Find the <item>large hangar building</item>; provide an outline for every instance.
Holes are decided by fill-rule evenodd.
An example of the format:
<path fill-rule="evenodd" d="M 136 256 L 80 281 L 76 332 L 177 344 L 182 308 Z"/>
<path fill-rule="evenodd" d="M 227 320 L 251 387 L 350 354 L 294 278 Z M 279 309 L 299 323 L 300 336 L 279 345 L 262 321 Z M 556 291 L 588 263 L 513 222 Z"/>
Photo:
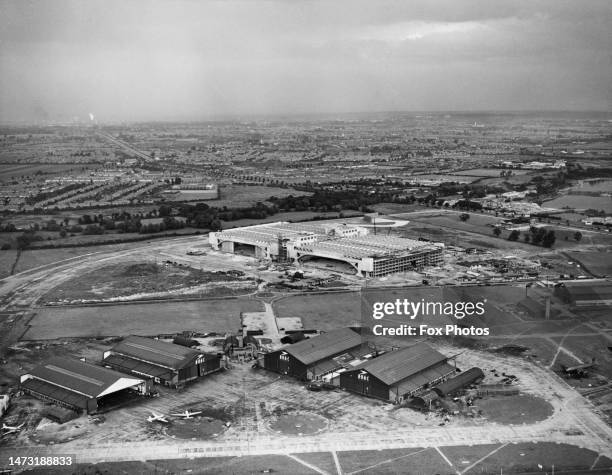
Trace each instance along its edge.
<path fill-rule="evenodd" d="M 420 343 L 413 346 L 389 352 L 365 362 L 353 368 L 340 373 L 339 382 L 341 388 L 363 395 L 398 403 L 444 381 L 455 373 L 455 368 L 448 363 L 448 358 L 424 343 Z"/>
<path fill-rule="evenodd" d="M 42 400 L 51 402 L 60 406 L 81 412 L 93 413 L 105 405 L 128 393 L 147 394 L 150 388 L 150 383 L 141 378 L 133 377 L 99 366 L 87 363 L 77 359 L 55 357 L 36 367 L 31 372 L 21 376 L 21 388 L 24 392 Z"/>
<path fill-rule="evenodd" d="M 343 262 L 350 265 L 359 275 L 373 277 L 412 270 L 418 270 L 424 267 L 440 265 L 443 261 L 443 244 L 418 241 L 405 238 L 371 235 L 365 227 L 336 223 L 329 223 L 313 225 L 282 222 L 277 222 L 209 233 L 209 242 L 214 249 L 235 253 L 241 253 L 264 259 L 292 261 L 298 263 L 314 258 Z"/>
<path fill-rule="evenodd" d="M 341 370 L 347 361 L 353 361 L 373 351 L 364 344 L 360 334 L 349 328 L 340 328 L 306 339 L 269 353 L 263 355 L 263 367 L 268 370 L 294 377 L 301 380 L 310 380 L 321 379 L 327 375 Z"/>
<path fill-rule="evenodd" d="M 143 337 L 131 336 L 126 338 L 104 354 L 103 364 L 118 371 L 150 379 L 157 383 L 173 387 L 181 386 L 188 382 L 195 380 L 203 376 L 221 369 L 221 357 L 216 354 L 204 353 L 183 346 Z"/>
<path fill-rule="evenodd" d="M 608 306 L 612 306 L 612 281 L 601 279 L 595 280 L 566 281 L 555 287 L 555 295 L 575 308 L 599 308 Z"/>

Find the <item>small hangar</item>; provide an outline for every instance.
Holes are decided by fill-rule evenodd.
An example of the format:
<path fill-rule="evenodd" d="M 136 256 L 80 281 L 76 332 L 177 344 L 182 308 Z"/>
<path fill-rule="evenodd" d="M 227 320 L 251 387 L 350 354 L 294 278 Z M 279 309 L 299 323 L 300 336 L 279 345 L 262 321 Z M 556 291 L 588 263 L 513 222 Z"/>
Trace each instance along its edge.
<path fill-rule="evenodd" d="M 363 395 L 398 403 L 444 381 L 455 373 L 455 368 L 448 363 L 448 358 L 424 343 L 420 343 L 413 346 L 388 352 L 340 373 L 339 378 L 339 384 L 341 388 Z"/>
<path fill-rule="evenodd" d="M 183 346 L 143 337 L 131 336 L 126 338 L 104 354 L 103 364 L 118 371 L 150 379 L 157 383 L 173 387 L 178 387 L 184 384 L 221 369 L 221 356 L 210 353 L 205 353 Z"/>
<path fill-rule="evenodd" d="M 55 357 L 36 367 L 31 372 L 21 376 L 21 388 L 24 392 L 44 401 L 48 401 L 63 407 L 80 412 L 94 413 L 104 406 L 110 406 L 130 393 L 143 395 L 149 393 L 150 383 L 141 378 L 133 377 L 99 366 L 87 363 L 77 359 Z"/>
<path fill-rule="evenodd" d="M 349 328 L 340 328 L 311 338 L 305 339 L 275 351 L 263 355 L 263 368 L 282 374 L 292 376 L 301 380 L 308 380 L 319 379 L 326 375 L 342 369 L 346 361 L 354 360 L 372 351 L 366 345 L 362 345 L 362 338 L 360 334 Z"/>
<path fill-rule="evenodd" d="M 483 380 L 485 376 L 481 368 L 473 367 L 444 382 L 433 388 L 433 391 L 441 398 L 454 394 L 462 390 L 466 387 L 479 382 Z"/>

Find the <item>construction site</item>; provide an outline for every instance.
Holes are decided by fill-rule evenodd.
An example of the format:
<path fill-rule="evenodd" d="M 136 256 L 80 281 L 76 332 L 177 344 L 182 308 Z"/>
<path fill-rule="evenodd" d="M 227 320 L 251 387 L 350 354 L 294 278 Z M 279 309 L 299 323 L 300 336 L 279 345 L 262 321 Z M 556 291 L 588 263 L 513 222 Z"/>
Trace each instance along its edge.
<path fill-rule="evenodd" d="M 209 241 L 213 249 L 231 253 L 244 254 L 260 259 L 282 262 L 292 262 L 299 265 L 315 261 L 335 262 L 349 265 L 347 273 L 351 271 L 362 277 L 377 277 L 402 272 L 418 270 L 428 266 L 436 266 L 443 263 L 444 244 L 419 241 L 400 237 L 371 235 L 366 227 L 356 226 L 338 223 L 328 223 L 313 225 L 278 222 L 209 233 Z"/>

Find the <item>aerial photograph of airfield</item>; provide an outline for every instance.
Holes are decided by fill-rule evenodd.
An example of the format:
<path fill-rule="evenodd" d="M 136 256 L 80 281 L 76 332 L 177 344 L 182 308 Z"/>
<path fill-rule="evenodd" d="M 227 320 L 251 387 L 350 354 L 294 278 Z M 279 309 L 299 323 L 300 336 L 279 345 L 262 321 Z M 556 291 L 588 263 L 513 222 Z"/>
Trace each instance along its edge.
<path fill-rule="evenodd" d="M 289 127 L 275 124 L 133 125 L 126 131 L 94 124 L 2 129 L 3 182 L 0 392 L 2 396 L 2 468 L 35 473 L 180 473 L 403 473 L 492 473 L 502 466 L 505 473 L 538 473 L 540 466 L 566 473 L 608 473 L 612 468 L 611 248 L 610 153 L 607 119 L 565 115 L 418 115 L 406 113 L 378 119 L 334 119 L 332 137 L 324 132 L 332 123 L 294 120 Z M 421 301 L 433 296 L 447 302 L 487 302 L 485 314 L 456 323 L 490 328 L 489 337 L 461 334 L 411 339 L 375 336 L 363 325 L 369 292 Z M 10 457 L 72 456 L 76 465 L 46 467 L 8 466 Z M 55 156 L 31 162 L 39 149 L 57 149 Z M 339 132 L 355 141 L 335 147 Z M 397 137 L 388 146 L 379 137 L 385 134 Z"/>
<path fill-rule="evenodd" d="M 0 2 L 0 475 L 146 475 L 151 474 L 252 475 L 583 475 L 612 474 L 612 74 L 609 1 L 321 0 L 171 0 L 4 0 Z"/>

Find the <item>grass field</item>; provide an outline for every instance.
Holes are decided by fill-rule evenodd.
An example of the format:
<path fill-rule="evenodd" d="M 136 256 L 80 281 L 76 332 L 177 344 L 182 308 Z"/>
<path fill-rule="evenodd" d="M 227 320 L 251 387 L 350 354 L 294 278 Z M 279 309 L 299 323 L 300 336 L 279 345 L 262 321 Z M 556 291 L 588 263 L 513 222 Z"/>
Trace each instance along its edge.
<path fill-rule="evenodd" d="M 455 475 L 459 470 L 469 474 L 513 474 L 529 472 L 551 473 L 553 463 L 557 472 L 570 469 L 588 471 L 591 467 L 602 470 L 593 473 L 606 473 L 607 468 L 612 468 L 612 461 L 606 457 L 599 457 L 595 452 L 572 445 L 545 442 L 541 443 L 497 444 L 466 446 L 451 446 L 439 447 L 439 452 L 434 448 L 416 448 L 336 452 L 343 474 L 426 475 Z M 320 471 L 334 474 L 338 473 L 331 452 L 315 452 L 287 455 L 272 455 L 233 457 L 207 457 L 201 458 L 131 462 L 107 462 L 96 464 L 82 464 L 71 467 L 71 472 L 86 475 L 113 473 L 127 473 L 135 475 L 143 475 L 153 473 L 196 473 L 206 475 L 226 473 L 236 475 L 264 473 L 294 474 L 299 475 L 320 473 L 304 465 L 300 461 L 313 465 Z M 27 471 L 33 475 L 44 474 L 55 475 L 66 474 L 65 469 L 44 468 Z M 443 453 L 452 466 L 441 457 Z M 543 465 L 541 471 L 537 465 Z"/>
<path fill-rule="evenodd" d="M 224 332 L 238 330 L 240 311 L 262 311 L 263 307 L 258 301 L 242 299 L 216 299 L 197 301 L 170 301 L 146 303 L 94 306 L 46 307 L 36 309 L 36 315 L 30 322 L 31 328 L 24 334 L 24 339 L 43 340 L 70 337 L 143 335 L 156 335 L 162 333 L 172 333 L 187 330 Z"/>
<path fill-rule="evenodd" d="M 101 300 L 138 294 L 164 293 L 212 283 L 227 284 L 214 288 L 215 294 L 209 295 L 213 288 L 201 287 L 199 291 L 209 296 L 217 296 L 237 295 L 229 289 L 233 283 L 245 284 L 235 291 L 243 294 L 256 290 L 256 284 L 253 279 L 243 279 L 239 276 L 221 271 L 213 272 L 170 264 L 159 264 L 154 261 L 135 260 L 106 266 L 83 274 L 66 281 L 44 297 L 45 302 L 93 300 Z"/>
<path fill-rule="evenodd" d="M 568 252 L 567 254 L 590 272 L 597 276 L 603 276 L 612 275 L 612 252 Z"/>
<path fill-rule="evenodd" d="M 221 208 L 225 206 L 232 208 L 250 207 L 258 202 L 263 202 L 274 196 L 278 198 L 286 197 L 290 195 L 297 196 L 311 195 L 311 193 L 299 191 L 289 188 L 270 187 L 266 186 L 228 185 L 222 185 L 219 190 L 219 200 L 208 201 L 207 205 Z"/>
<path fill-rule="evenodd" d="M 608 348 L 610 345 L 610 340 L 603 336 L 573 336 L 569 335 L 563 341 L 563 347 L 570 351 L 584 362 L 590 362 L 594 357 L 596 360 L 596 365 L 590 372 L 598 374 L 602 374 L 609 378 L 612 377 L 612 354 Z M 553 340 L 557 343 L 561 341 L 561 337 L 554 337 Z M 577 362 L 569 360 L 572 365 Z"/>
<path fill-rule="evenodd" d="M 0 251 L 0 278 L 3 278 L 9 276 L 12 267 L 16 259 L 17 251 L 13 250 L 7 250 L 5 251 Z"/>
<path fill-rule="evenodd" d="M 518 395 L 514 396 L 490 397 L 475 401 L 475 405 L 483 412 L 483 416 L 489 421 L 505 424 L 517 424 L 532 423 L 546 419 L 553 414 L 553 407 L 546 401 L 540 398 L 530 395 Z"/>
<path fill-rule="evenodd" d="M 386 474 L 451 474 L 455 473 L 451 468 L 433 448 L 410 448 L 406 449 L 393 449 L 377 451 L 348 451 L 338 452 L 338 458 L 344 473 L 359 473 L 371 475 Z"/>
<path fill-rule="evenodd" d="M 289 457 L 285 455 L 263 455 L 261 456 L 235 457 L 211 457 L 192 459 L 187 459 L 123 462 L 104 462 L 104 463 L 73 466 L 69 472 L 65 468 L 59 469 L 32 470 L 27 473 L 34 474 L 64 475 L 68 473 L 77 473 L 82 475 L 119 474 L 142 475 L 149 475 L 153 473 L 167 474 L 184 473 L 195 473 L 203 475 L 224 474 L 230 474 L 241 475 L 263 473 L 272 473 L 304 475 L 312 475 L 317 473 Z"/>
<path fill-rule="evenodd" d="M 27 250 L 23 251 L 15 270 L 16 273 L 25 271 L 37 267 L 49 264 L 63 260 L 88 254 L 95 252 L 124 249 L 125 245 L 118 245 L 99 247 L 84 247 L 37 250 Z"/>
<path fill-rule="evenodd" d="M 10 178 L 23 176 L 32 175 L 38 172 L 57 175 L 57 174 L 72 173 L 78 174 L 92 168 L 99 168 L 101 164 L 0 164 L 0 180 L 5 180 Z"/>
<path fill-rule="evenodd" d="M 296 222 L 312 220 L 313 218 L 317 217 L 333 219 L 338 219 L 339 216 L 337 212 L 324 212 L 302 211 L 296 211 L 292 212 L 283 212 L 260 219 L 244 219 L 232 221 L 222 221 L 223 229 L 254 225 L 273 222 L 284 221 Z M 353 216 L 361 216 L 362 213 L 350 211 L 343 211 L 343 216 L 347 218 Z"/>
<path fill-rule="evenodd" d="M 562 209 L 566 207 L 574 209 L 590 209 L 603 210 L 607 213 L 612 213 L 612 198 L 607 197 L 576 195 L 564 195 L 549 201 L 544 202 L 542 206 L 553 208 Z"/>
<path fill-rule="evenodd" d="M 486 457 L 469 471 L 468 474 L 495 474 L 500 473 L 500 467 L 506 474 L 530 471 L 546 473 L 550 473 L 553 463 L 557 471 L 573 469 L 589 470 L 597 458 L 597 454 L 593 451 L 566 444 L 558 444 L 549 442 L 541 443 L 526 443 L 501 445 L 497 444 L 456 447 L 441 447 L 442 451 L 455 466 L 464 470 L 474 463 Z M 602 457 L 597 462 L 597 468 L 612 467 L 612 460 Z M 542 465 L 544 472 L 539 469 L 538 464 Z"/>
<path fill-rule="evenodd" d="M 273 306 L 277 317 L 301 317 L 305 329 L 317 329 L 328 330 L 361 322 L 361 314 L 360 297 L 358 292 L 343 292 L 339 293 L 315 294 L 290 296 L 275 302 Z"/>
<path fill-rule="evenodd" d="M 463 171 L 454 172 L 455 175 L 463 175 L 479 177 L 500 177 L 501 169 L 489 168 L 476 168 L 478 169 L 461 170 Z M 525 175 L 531 172 L 528 170 L 512 170 L 513 175 Z"/>
<path fill-rule="evenodd" d="M 409 220 L 411 223 L 401 229 L 403 237 L 414 238 L 422 237 L 427 239 L 443 241 L 449 244 L 467 247 L 480 247 L 492 249 L 505 249 L 514 250 L 519 249 L 532 250 L 536 247 L 520 242 L 510 242 L 505 239 L 509 232 L 505 231 L 500 238 L 494 236 L 492 227 L 486 225 L 499 222 L 500 218 L 472 213 L 467 221 L 463 222 L 459 219 L 459 214 L 452 214 L 446 215 L 439 213 L 432 215 L 405 213 L 397 216 Z"/>

